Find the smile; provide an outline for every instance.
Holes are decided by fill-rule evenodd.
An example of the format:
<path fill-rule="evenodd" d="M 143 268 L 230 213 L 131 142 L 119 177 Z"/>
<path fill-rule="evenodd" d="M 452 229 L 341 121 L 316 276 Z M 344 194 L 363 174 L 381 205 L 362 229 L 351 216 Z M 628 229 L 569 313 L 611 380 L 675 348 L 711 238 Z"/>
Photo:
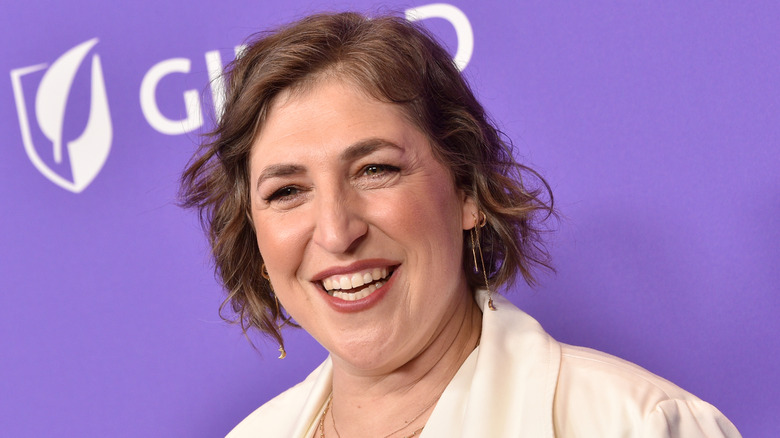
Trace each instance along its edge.
<path fill-rule="evenodd" d="M 330 296 L 347 301 L 356 301 L 367 297 L 383 286 L 388 278 L 394 271 L 383 266 L 383 268 L 375 268 L 347 275 L 336 275 L 328 277 L 322 280 L 322 285 L 325 290 Z"/>

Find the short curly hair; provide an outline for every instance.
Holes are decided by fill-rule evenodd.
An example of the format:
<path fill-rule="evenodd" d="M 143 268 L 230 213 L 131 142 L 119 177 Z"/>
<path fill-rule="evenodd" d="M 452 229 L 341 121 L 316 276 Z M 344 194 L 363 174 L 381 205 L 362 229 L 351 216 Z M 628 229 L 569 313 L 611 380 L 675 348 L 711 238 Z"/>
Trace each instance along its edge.
<path fill-rule="evenodd" d="M 431 141 L 435 156 L 451 170 L 456 187 L 473 199 L 486 217 L 487 225 L 478 229 L 488 279 L 493 287 L 510 285 L 519 274 L 530 284 L 534 283 L 533 267 L 540 266 L 550 268 L 549 257 L 542 240 L 543 222 L 554 214 L 551 188 L 538 173 L 514 160 L 511 145 L 489 119 L 447 52 L 419 25 L 395 16 L 370 17 L 350 12 L 312 15 L 272 32 L 258 34 L 243 53 L 227 66 L 224 76 L 227 82 L 224 110 L 219 121 L 190 162 L 182 175 L 180 197 L 182 206 L 197 209 L 212 248 L 216 273 L 228 292 L 219 313 L 229 305 L 236 315 L 227 319 L 239 323 L 245 332 L 254 327 L 283 345 L 279 324 L 288 321 L 263 273 L 263 258 L 259 251 L 250 212 L 249 177 L 248 163 L 253 142 L 262 128 L 269 110 L 281 91 L 316 85 L 317 78 L 330 74 L 358 86 L 374 98 L 399 105 L 405 114 Z M 465 235 L 463 265 L 471 289 L 485 287 L 483 275 L 471 257 L 471 239 Z"/>

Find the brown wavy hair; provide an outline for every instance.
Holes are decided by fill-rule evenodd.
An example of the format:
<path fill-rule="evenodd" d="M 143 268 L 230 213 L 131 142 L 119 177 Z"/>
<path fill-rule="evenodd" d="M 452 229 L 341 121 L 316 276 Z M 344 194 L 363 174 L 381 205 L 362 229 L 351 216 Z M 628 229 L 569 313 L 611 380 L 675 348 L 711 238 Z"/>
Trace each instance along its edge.
<path fill-rule="evenodd" d="M 182 206 L 197 209 L 211 246 L 217 274 L 227 291 L 227 297 L 220 308 L 221 316 L 228 304 L 236 316 L 228 319 L 240 324 L 245 333 L 253 326 L 283 345 L 279 326 L 290 320 L 279 307 L 270 284 L 263 276 L 263 259 L 258 249 L 250 211 L 249 156 L 253 142 L 262 128 L 270 107 L 282 90 L 299 90 L 314 86 L 322 76 L 335 77 L 351 82 L 378 100 L 399 105 L 407 117 L 428 136 L 437 158 L 451 170 L 457 188 L 475 200 L 478 207 L 486 216 L 487 224 L 478 231 L 489 281 L 494 288 L 511 284 L 519 273 L 528 284 L 535 284 L 534 267 L 550 267 L 548 255 L 542 242 L 543 222 L 554 214 L 551 188 L 537 172 L 515 161 L 511 145 L 489 119 L 446 51 L 420 26 L 395 16 L 368 17 L 355 13 L 313 15 L 272 32 L 258 34 L 241 55 L 226 67 L 224 74 L 227 83 L 224 111 L 214 130 L 208 135 L 182 175 L 180 197 Z M 470 237 L 464 233 L 464 269 L 471 289 L 485 287 L 483 273 L 474 265 Z"/>

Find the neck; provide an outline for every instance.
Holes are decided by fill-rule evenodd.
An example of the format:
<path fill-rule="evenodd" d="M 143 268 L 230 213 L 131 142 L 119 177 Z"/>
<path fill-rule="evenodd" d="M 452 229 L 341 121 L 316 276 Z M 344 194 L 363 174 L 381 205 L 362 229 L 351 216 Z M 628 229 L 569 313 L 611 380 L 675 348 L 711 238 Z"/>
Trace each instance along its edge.
<path fill-rule="evenodd" d="M 352 369 L 337 358 L 333 358 L 333 398 L 331 409 L 341 437 L 382 437 L 402 427 L 393 437 L 406 436 L 425 424 L 441 394 L 478 343 L 481 330 L 482 313 L 470 293 L 457 306 L 449 319 L 444 321 L 435 335 L 416 356 L 396 369 L 379 373 L 373 373 Z M 326 420 L 325 424 L 331 431 L 333 426 Z"/>

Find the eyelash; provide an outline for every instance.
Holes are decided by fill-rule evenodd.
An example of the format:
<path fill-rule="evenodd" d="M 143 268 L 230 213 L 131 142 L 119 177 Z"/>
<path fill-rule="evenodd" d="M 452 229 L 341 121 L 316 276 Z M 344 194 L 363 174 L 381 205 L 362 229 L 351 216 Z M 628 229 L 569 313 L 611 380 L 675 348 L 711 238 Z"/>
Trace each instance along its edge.
<path fill-rule="evenodd" d="M 384 173 L 393 172 L 397 172 L 400 170 L 398 167 L 386 164 L 371 164 L 363 167 L 362 172 L 361 170 L 361 175 L 365 175 L 370 177 L 374 177 L 378 176 L 377 174 L 369 175 L 368 172 L 370 168 L 376 168 L 379 172 Z"/>
<path fill-rule="evenodd" d="M 263 200 L 267 202 L 271 202 L 277 200 L 288 200 L 301 193 L 302 189 L 294 186 L 285 186 L 278 190 L 277 190 Z M 295 191 L 295 193 L 288 193 L 291 191 Z"/>

